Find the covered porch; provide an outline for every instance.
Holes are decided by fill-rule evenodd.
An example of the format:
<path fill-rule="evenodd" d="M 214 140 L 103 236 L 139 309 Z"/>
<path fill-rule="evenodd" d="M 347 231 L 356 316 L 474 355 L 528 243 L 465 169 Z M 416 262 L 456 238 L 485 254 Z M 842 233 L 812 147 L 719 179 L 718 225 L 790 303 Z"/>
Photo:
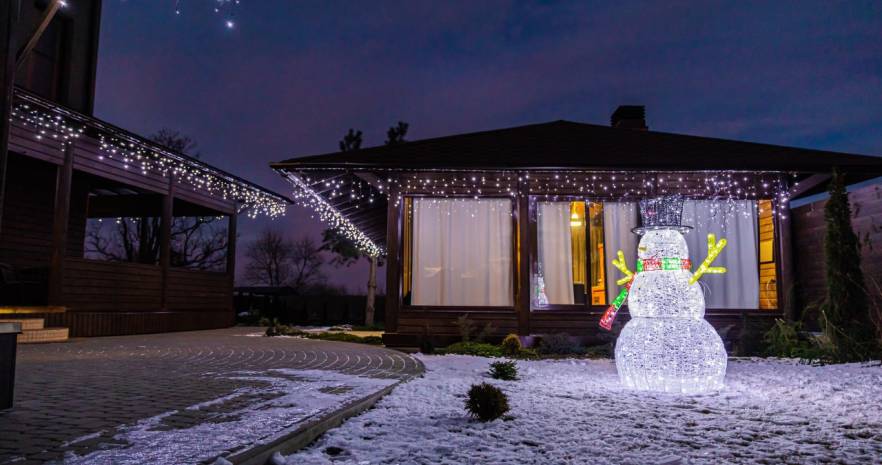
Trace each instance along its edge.
<path fill-rule="evenodd" d="M 100 336 L 225 327 L 233 324 L 232 291 L 235 266 L 236 227 L 239 214 L 275 216 L 284 212 L 286 198 L 143 138 L 22 91 L 17 91 L 11 127 L 9 158 L 0 237 L 0 262 L 4 270 L 0 303 L 4 318 L 23 317 L 23 307 L 29 318 L 43 318 L 48 326 L 70 327 L 72 336 Z M 43 306 L 64 310 L 39 313 Z"/>

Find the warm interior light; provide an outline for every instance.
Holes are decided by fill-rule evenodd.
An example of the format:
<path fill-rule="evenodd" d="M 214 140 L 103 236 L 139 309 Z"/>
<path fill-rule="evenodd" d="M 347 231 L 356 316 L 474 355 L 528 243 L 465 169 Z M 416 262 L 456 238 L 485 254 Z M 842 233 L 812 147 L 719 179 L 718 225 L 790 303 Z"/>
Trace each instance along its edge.
<path fill-rule="evenodd" d="M 582 226 L 582 222 L 580 217 L 577 212 L 574 211 L 571 215 L 571 218 L 570 223 L 571 227 L 578 227 Z"/>

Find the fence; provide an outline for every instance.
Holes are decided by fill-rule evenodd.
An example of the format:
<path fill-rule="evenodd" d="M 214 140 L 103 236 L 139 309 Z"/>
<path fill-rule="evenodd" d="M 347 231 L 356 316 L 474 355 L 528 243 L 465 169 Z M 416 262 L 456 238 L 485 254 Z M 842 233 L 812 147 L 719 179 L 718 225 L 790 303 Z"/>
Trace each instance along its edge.
<path fill-rule="evenodd" d="M 273 293 L 258 293 L 235 290 L 234 295 L 234 307 L 237 313 L 249 312 L 254 319 L 264 317 L 271 319 L 278 319 L 280 323 L 299 325 L 316 325 L 321 326 L 328 325 L 351 324 L 360 325 L 365 323 L 365 314 L 366 296 L 347 296 L 329 295 L 307 296 Z M 377 296 L 375 300 L 375 310 L 374 323 L 384 323 L 385 296 Z"/>

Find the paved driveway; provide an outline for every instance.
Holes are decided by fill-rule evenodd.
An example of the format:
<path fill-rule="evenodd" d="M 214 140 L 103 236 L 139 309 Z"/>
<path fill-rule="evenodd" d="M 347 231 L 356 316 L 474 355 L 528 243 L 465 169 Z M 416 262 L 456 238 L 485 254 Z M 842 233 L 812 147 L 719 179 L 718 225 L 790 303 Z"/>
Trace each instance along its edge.
<path fill-rule="evenodd" d="M 78 339 L 67 343 L 19 346 L 14 409 L 0 413 L 0 464 L 11 462 L 21 465 L 59 459 L 70 452 L 82 455 L 112 442 L 112 433 L 116 427 L 177 410 L 182 412 L 163 418 L 165 428 L 185 428 L 198 424 L 226 409 L 233 410 L 249 400 L 241 397 L 197 411 L 185 410 L 190 406 L 216 400 L 242 389 L 266 383 L 258 379 L 234 375 L 243 372 L 264 374 L 279 370 L 320 370 L 372 378 L 402 379 L 421 372 L 422 366 L 407 355 L 380 347 L 294 338 L 259 338 L 260 328 L 229 328 L 229 329 L 149 335 Z"/>

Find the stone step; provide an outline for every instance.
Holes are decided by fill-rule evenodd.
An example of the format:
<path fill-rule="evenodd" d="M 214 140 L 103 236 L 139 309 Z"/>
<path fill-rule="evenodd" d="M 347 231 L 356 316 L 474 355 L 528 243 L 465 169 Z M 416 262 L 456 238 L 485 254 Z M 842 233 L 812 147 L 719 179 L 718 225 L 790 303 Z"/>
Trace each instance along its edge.
<path fill-rule="evenodd" d="M 33 330 L 24 330 L 18 337 L 17 341 L 19 344 L 34 343 L 63 342 L 68 340 L 69 336 L 69 329 L 61 327 L 52 327 Z"/>
<path fill-rule="evenodd" d="M 20 323 L 23 331 L 35 330 L 44 329 L 44 319 L 40 318 L 25 318 L 21 319 L 7 318 L 0 319 L 0 323 Z"/>

